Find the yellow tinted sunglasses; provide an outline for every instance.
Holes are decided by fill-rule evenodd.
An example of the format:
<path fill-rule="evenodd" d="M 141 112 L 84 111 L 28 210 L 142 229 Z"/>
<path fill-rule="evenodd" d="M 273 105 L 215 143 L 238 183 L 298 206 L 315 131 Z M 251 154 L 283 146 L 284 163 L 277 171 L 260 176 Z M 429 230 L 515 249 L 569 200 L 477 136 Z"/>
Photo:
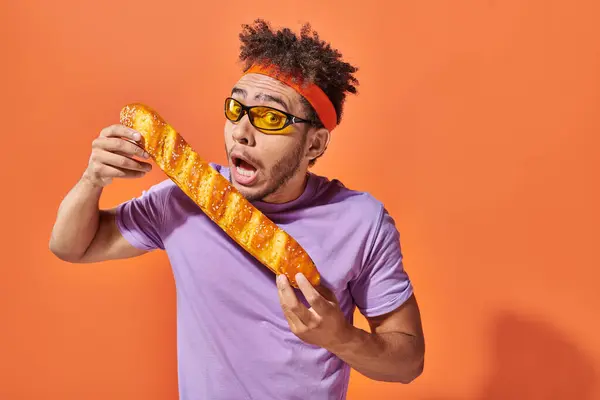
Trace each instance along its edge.
<path fill-rule="evenodd" d="M 312 123 L 312 121 L 302 119 L 280 110 L 266 106 L 246 106 L 233 98 L 229 97 L 225 101 L 225 115 L 228 120 L 235 123 L 240 121 L 246 113 L 248 115 L 250 123 L 256 128 L 267 133 L 275 133 L 284 129 L 290 125 L 296 123 Z"/>

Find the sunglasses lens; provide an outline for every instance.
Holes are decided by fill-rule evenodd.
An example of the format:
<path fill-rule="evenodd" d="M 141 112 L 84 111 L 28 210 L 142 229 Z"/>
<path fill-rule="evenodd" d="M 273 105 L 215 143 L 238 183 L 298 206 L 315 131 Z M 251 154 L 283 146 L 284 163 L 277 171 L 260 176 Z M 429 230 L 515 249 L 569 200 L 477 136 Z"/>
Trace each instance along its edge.
<path fill-rule="evenodd" d="M 253 123 L 256 127 L 260 129 L 273 130 L 280 129 L 284 127 L 287 121 L 287 116 L 284 114 L 273 109 L 266 107 L 256 107 L 251 110 L 251 118 Z"/>
<path fill-rule="evenodd" d="M 227 99 L 225 105 L 225 112 L 226 116 L 229 120 L 236 121 L 237 121 L 243 111 L 241 104 L 236 101 L 232 99 Z"/>

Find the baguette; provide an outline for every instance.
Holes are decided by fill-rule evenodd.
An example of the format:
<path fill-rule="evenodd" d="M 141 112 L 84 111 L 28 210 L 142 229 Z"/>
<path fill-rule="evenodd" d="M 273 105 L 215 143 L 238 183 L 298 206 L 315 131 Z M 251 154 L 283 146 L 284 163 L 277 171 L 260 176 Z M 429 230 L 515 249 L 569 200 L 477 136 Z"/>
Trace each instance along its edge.
<path fill-rule="evenodd" d="M 197 154 L 179 133 L 154 110 L 144 104 L 135 103 L 124 106 L 120 114 L 120 123 L 141 133 L 142 139 L 136 144 L 144 149 L 163 172 L 217 225 L 240 246 L 275 274 L 284 274 L 289 280 L 293 287 L 298 288 L 295 278 L 296 273 L 302 272 L 314 287 L 320 284 L 320 275 L 312 259 L 296 240 L 273 222 L 254 206 L 224 177 Z"/>

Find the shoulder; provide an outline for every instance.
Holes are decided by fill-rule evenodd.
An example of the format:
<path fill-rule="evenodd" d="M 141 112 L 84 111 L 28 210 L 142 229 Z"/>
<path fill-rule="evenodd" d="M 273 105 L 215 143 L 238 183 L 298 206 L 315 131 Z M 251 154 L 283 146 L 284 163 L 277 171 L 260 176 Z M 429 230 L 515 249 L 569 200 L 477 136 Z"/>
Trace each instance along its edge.
<path fill-rule="evenodd" d="M 313 204 L 317 206 L 327 206 L 331 208 L 335 208 L 342 212 L 345 218 L 350 218 L 367 225 L 378 225 L 382 217 L 386 212 L 384 203 L 369 192 L 348 187 L 340 179 L 332 179 L 322 176 L 314 175 L 313 179 L 317 180 L 317 187 L 315 191 L 314 202 Z"/>
<path fill-rule="evenodd" d="M 118 205 L 117 210 L 119 212 L 126 207 L 142 207 L 146 206 L 163 207 L 170 196 L 172 191 L 176 186 L 173 181 L 167 178 L 154 183 L 142 190 L 139 194 L 128 200 L 124 201 Z"/>
<path fill-rule="evenodd" d="M 400 234 L 395 220 L 389 212 L 383 201 L 367 191 L 349 188 L 338 179 L 330 179 L 320 176 L 316 176 L 319 182 L 315 205 L 322 207 L 326 214 L 330 214 L 338 227 L 344 230 L 347 237 L 354 237 L 362 243 L 363 264 L 368 262 L 368 259 L 381 250 L 382 244 L 394 246 L 399 246 Z"/>
<path fill-rule="evenodd" d="M 152 185 L 146 190 L 142 191 L 142 196 L 151 195 L 156 195 L 164 197 L 168 197 L 171 193 L 177 186 L 171 179 L 165 178 Z"/>

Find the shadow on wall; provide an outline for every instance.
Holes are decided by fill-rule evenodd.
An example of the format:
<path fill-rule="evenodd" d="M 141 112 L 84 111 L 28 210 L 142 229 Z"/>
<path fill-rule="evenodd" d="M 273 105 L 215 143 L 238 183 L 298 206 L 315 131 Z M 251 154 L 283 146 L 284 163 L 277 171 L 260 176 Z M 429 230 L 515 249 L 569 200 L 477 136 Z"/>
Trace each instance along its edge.
<path fill-rule="evenodd" d="M 550 324 L 511 313 L 504 313 L 497 316 L 492 327 L 493 358 L 489 375 L 477 396 L 470 400 L 595 400 L 595 384 L 600 381 L 600 377 L 594 367 L 594 361 L 575 345 L 575 341 L 559 331 Z M 452 400 L 442 396 L 428 400 Z"/>

